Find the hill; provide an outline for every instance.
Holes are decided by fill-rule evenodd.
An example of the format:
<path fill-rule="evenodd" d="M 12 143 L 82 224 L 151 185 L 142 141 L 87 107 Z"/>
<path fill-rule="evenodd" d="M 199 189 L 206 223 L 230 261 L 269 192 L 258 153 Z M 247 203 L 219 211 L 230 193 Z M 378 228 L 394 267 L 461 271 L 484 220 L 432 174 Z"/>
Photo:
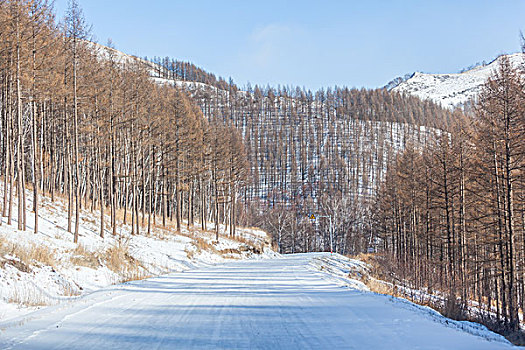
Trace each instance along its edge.
<path fill-rule="evenodd" d="M 417 72 L 408 79 L 400 82 L 397 86 L 393 87 L 392 91 L 403 93 L 407 93 L 425 100 L 430 100 L 446 108 L 451 109 L 464 106 L 478 95 L 481 90 L 481 87 L 494 72 L 498 66 L 503 56 L 500 56 L 488 64 L 475 67 L 462 73 L 450 74 L 430 74 Z M 522 66 L 525 62 L 525 55 L 521 53 L 514 53 L 516 54 L 506 55 L 514 67 Z"/>
<path fill-rule="evenodd" d="M 166 59 L 163 66 L 151 69 L 152 78 L 158 83 L 177 86 L 187 92 L 199 107 L 207 120 L 234 126 L 242 135 L 249 165 L 246 186 L 240 195 L 242 205 L 238 216 L 244 225 L 261 226 L 273 234 L 281 252 L 302 252 L 330 249 L 329 232 L 333 232 L 332 248 L 343 254 L 353 253 L 365 250 L 369 244 L 369 223 L 370 207 L 379 184 L 391 159 L 408 144 L 422 145 L 447 126 L 452 117 L 449 111 L 430 101 L 423 101 L 416 97 L 385 89 L 370 90 L 341 87 L 323 89 L 315 92 L 295 87 L 248 87 L 241 89 L 230 81 L 227 87 L 196 81 L 181 80 L 173 60 Z M 312 215 L 332 218 L 331 224 L 326 218 L 318 221 L 318 226 L 313 228 L 308 218 Z"/>

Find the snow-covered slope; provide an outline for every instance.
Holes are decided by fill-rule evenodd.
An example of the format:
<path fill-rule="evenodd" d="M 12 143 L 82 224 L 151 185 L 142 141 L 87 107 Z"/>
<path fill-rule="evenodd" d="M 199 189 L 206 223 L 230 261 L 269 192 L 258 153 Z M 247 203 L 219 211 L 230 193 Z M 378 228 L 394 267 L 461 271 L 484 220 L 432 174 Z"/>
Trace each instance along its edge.
<path fill-rule="evenodd" d="M 473 98 L 481 91 L 481 87 L 497 68 L 503 56 L 502 55 L 487 65 L 477 67 L 462 73 L 452 74 L 429 74 L 416 72 L 411 78 L 404 81 L 392 89 L 393 91 L 404 92 L 417 96 L 423 99 L 430 99 L 446 108 L 460 107 Z M 521 53 L 506 55 L 513 66 L 518 67 L 525 63 L 525 55 Z"/>
<path fill-rule="evenodd" d="M 363 284 L 346 278 L 350 272 L 364 268 L 363 263 L 328 253 L 286 255 L 277 259 L 230 262 L 213 266 L 110 287 L 73 302 L 9 322 L 0 323 L 0 349 L 129 349 L 371 349 L 380 350 L 431 349 L 492 350 L 513 348 L 507 340 L 477 324 L 452 321 L 427 308 L 400 299 L 368 292 Z"/>
<path fill-rule="evenodd" d="M 232 259 L 265 258 L 279 255 L 270 250 L 270 240 L 265 232 L 255 229 L 238 229 L 236 238 L 227 237 L 224 227 L 220 226 L 221 236 L 215 243 L 215 233 L 201 230 L 197 227 L 189 228 L 184 225 L 178 235 L 172 222 L 164 229 L 160 224 L 152 226 L 151 234 L 147 235 L 146 227 L 142 227 L 140 235 L 131 235 L 131 225 L 119 225 L 117 235 L 113 237 L 107 225 L 104 239 L 100 237 L 99 212 L 84 209 L 81 214 L 79 245 L 74 244 L 72 234 L 67 231 L 67 206 L 63 200 L 57 199 L 52 203 L 48 197 L 41 198 L 41 207 L 39 211 L 39 234 L 33 234 L 34 215 L 31 211 L 32 192 L 28 191 L 27 219 L 28 225 L 26 232 L 17 230 L 17 204 L 13 205 L 13 224 L 8 226 L 4 217 L 0 230 L 0 322 L 45 306 L 58 304 L 77 298 L 113 284 L 227 261 Z M 208 224 L 208 229 L 213 229 L 213 225 Z M 131 218 L 128 212 L 128 224 Z M 110 222 L 107 216 L 105 222 Z"/>

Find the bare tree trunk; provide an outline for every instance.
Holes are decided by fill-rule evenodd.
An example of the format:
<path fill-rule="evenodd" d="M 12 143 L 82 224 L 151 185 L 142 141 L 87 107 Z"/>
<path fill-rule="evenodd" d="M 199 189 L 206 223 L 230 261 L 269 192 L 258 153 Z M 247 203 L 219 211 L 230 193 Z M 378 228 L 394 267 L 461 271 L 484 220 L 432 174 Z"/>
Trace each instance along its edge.
<path fill-rule="evenodd" d="M 20 9 L 17 7 L 16 22 L 16 37 L 17 41 L 16 46 L 16 81 L 17 103 L 17 177 L 18 199 L 18 230 L 25 230 L 24 225 L 25 208 L 24 205 L 24 195 L 23 160 L 24 162 L 23 156 L 24 152 L 23 145 L 23 130 L 22 117 L 23 119 L 21 88 L 20 53 L 20 44 L 21 46 L 20 37 Z"/>
<path fill-rule="evenodd" d="M 34 234 L 38 233 L 38 208 L 39 204 L 38 202 L 39 184 L 40 186 L 38 172 L 39 172 L 38 161 L 38 153 L 37 130 L 37 109 L 34 100 L 32 104 L 33 116 L 33 160 L 32 164 L 33 168 L 33 210 L 35 218 L 34 229 Z"/>

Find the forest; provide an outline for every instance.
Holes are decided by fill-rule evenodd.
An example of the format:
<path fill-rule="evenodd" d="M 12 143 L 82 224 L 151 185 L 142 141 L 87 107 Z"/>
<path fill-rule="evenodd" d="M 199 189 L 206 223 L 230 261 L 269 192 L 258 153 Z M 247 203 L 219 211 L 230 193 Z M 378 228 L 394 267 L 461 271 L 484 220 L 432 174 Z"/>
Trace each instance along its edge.
<path fill-rule="evenodd" d="M 68 201 L 68 229 L 75 243 L 79 240 L 79 211 L 83 207 L 100 213 L 100 236 L 117 233 L 117 225 L 131 223 L 134 234 L 149 234 L 152 226 L 174 220 L 179 231 L 184 216 L 190 226 L 198 222 L 204 230 L 209 222 L 225 224 L 231 235 L 235 234 L 235 217 L 224 209 L 226 204 L 235 209 L 231 200 L 240 189 L 246 175 L 246 158 L 240 133 L 223 121 L 212 118 L 204 119 L 200 110 L 185 93 L 171 86 L 161 86 L 152 81 L 146 66 L 139 60 L 124 60 L 112 49 L 89 43 L 89 27 L 77 2 L 73 0 L 64 21 L 56 22 L 49 1 L 0 1 L 0 104 L 1 112 L 0 161 L 3 179 L 2 215 L 10 226 L 15 221 L 21 231 L 26 229 L 26 189 L 31 189 L 35 222 L 30 224 L 38 233 L 39 196 L 43 193 L 53 198 L 60 195 Z M 18 199 L 18 218 L 13 218 L 14 197 Z M 217 238 L 220 225 L 216 224 Z M 109 223 L 105 218 L 109 212 Z"/>
<path fill-rule="evenodd" d="M 0 163 L 5 174 L 2 212 L 11 225 L 14 199 L 20 197 L 17 224 L 20 229 L 25 229 L 26 187 L 33 189 L 33 209 L 37 214 L 39 192 L 63 196 L 68 200 L 68 228 L 78 241 L 78 213 L 83 206 L 100 213 L 100 234 L 116 233 L 118 216 L 122 223 L 132 222 L 134 232 L 150 232 L 152 224 L 174 220 L 179 230 L 184 219 L 206 230 L 210 222 L 218 233 L 221 224 L 226 232 L 234 236 L 236 225 L 259 225 L 272 233 L 281 252 L 328 250 L 331 232 L 334 250 L 345 254 L 359 252 L 371 244 L 370 204 L 389 161 L 410 140 L 423 143 L 433 134 L 428 131 L 450 119 L 450 113 L 431 103 L 386 91 L 337 88 L 313 92 L 302 89 L 247 87 L 245 91 L 190 64 L 167 59 L 148 61 L 124 55 L 111 47 L 89 42 L 89 28 L 78 4 L 74 2 L 63 22 L 56 21 L 48 1 L 13 1 L 2 3 L 2 126 Z M 312 225 L 307 218 L 312 215 L 331 217 Z M 164 84 L 175 77 L 186 84 Z M 38 215 L 33 229 L 38 231 Z"/>
<path fill-rule="evenodd" d="M 453 119 L 452 113 L 428 101 L 382 89 L 372 90 L 336 87 L 314 92 L 296 87 L 247 87 L 240 89 L 230 78 L 226 89 L 226 80 L 204 72 L 193 65 L 166 58 L 151 60 L 153 76 L 161 82 L 175 84 L 184 89 L 200 107 L 205 118 L 213 120 L 218 118 L 237 128 L 243 137 L 249 169 L 246 185 L 239 195 L 242 203 L 236 215 L 243 225 L 263 227 L 271 233 L 281 253 L 290 253 L 333 250 L 342 254 L 353 254 L 367 250 L 373 243 L 372 207 L 377 191 L 389 163 L 395 159 L 395 155 L 409 144 L 425 145 Z M 183 71 L 185 76 L 195 78 L 182 84 L 172 79 L 180 79 Z M 313 223 L 309 218 L 313 215 L 320 218 Z"/>
<path fill-rule="evenodd" d="M 412 143 L 390 164 L 376 198 L 374 214 L 376 233 L 387 263 L 391 268 L 393 280 L 411 290 L 425 290 L 438 296 L 437 300 L 427 301 L 444 305 L 446 312 L 459 319 L 475 319 L 504 334 L 518 332 L 525 298 L 525 158 L 524 77 L 521 71 L 504 58 L 498 70 L 486 83 L 472 110 L 464 114 L 457 114 L 446 131 L 422 147 Z"/>

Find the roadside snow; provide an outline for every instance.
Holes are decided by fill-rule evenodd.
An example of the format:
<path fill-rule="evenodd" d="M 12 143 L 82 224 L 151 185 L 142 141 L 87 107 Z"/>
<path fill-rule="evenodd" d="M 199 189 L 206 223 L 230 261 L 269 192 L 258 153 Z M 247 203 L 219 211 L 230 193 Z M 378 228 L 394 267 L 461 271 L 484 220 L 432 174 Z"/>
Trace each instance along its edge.
<path fill-rule="evenodd" d="M 310 264 L 316 270 L 327 274 L 329 279 L 343 286 L 347 286 L 353 289 L 364 291 L 369 291 L 369 289 L 365 284 L 360 281 L 364 278 L 371 278 L 369 275 L 370 267 L 365 263 L 359 260 L 347 258 L 338 254 L 332 254 L 328 255 L 323 253 L 315 257 L 311 260 Z M 500 341 L 507 342 L 504 337 L 489 330 L 484 326 L 478 323 L 466 321 L 456 321 L 445 317 L 435 310 L 429 307 L 416 304 L 406 299 L 382 294 L 374 293 L 380 298 L 386 298 L 387 301 L 394 303 L 399 307 L 405 308 L 419 313 L 423 316 L 445 325 L 486 339 L 490 341 Z"/>
<path fill-rule="evenodd" d="M 130 235 L 131 228 L 128 224 L 119 226 L 117 236 L 112 236 L 107 226 L 104 239 L 99 236 L 99 211 L 82 210 L 80 229 L 79 245 L 73 244 L 73 235 L 67 231 L 67 208 L 64 202 L 59 199 L 52 202 L 46 197 L 42 198 L 39 214 L 39 234 L 33 234 L 34 215 L 31 211 L 32 192 L 28 191 L 27 231 L 17 231 L 17 206 L 15 201 L 12 225 L 7 225 L 5 217 L 0 228 L 0 321 L 5 321 L 47 306 L 58 304 L 124 281 L 137 279 L 219 263 L 235 259 L 265 258 L 277 255 L 270 248 L 270 241 L 266 233 L 256 229 L 238 229 L 239 240 L 222 235 L 217 244 L 214 232 L 204 232 L 195 228 L 189 229 L 184 225 L 181 234 L 175 234 L 174 228 L 153 227 L 151 236 L 147 236 L 144 227 L 140 235 Z M 114 250 L 125 263 L 115 266 L 108 252 Z M 221 226 L 220 231 L 224 232 L 225 228 Z M 106 217 L 106 225 L 110 220 Z"/>

